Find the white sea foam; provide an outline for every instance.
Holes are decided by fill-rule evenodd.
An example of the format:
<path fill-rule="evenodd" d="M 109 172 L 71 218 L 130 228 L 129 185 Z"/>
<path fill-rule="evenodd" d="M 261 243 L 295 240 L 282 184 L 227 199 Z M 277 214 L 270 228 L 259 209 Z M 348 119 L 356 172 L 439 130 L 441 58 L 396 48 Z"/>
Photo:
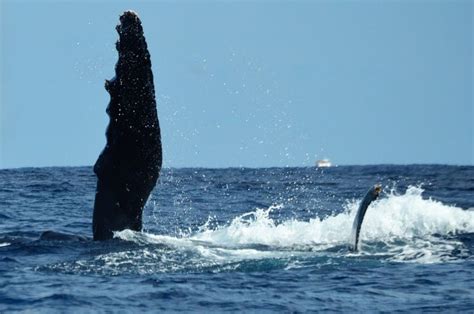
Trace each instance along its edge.
<path fill-rule="evenodd" d="M 207 258 L 213 262 L 290 256 L 292 254 L 306 254 L 310 252 L 319 252 L 335 247 L 349 245 L 352 224 L 359 202 L 354 201 L 347 204 L 342 213 L 322 219 L 316 217 L 308 221 L 288 220 L 278 224 L 270 217 L 271 210 L 282 209 L 282 205 L 277 205 L 264 209 L 260 209 L 238 216 L 228 225 L 210 229 L 206 225 L 196 234 L 182 238 L 133 232 L 128 230 L 116 233 L 117 238 L 143 244 L 161 244 L 181 250 L 190 250 L 203 258 Z M 344 253 L 349 256 L 360 255 L 388 255 L 392 261 L 411 261 L 423 263 L 441 262 L 456 259 L 450 252 L 455 251 L 463 255 L 463 244 L 452 237 L 457 234 L 474 232 L 474 212 L 446 205 L 438 201 L 422 197 L 423 190 L 418 187 L 411 187 L 402 195 L 396 195 L 393 191 L 372 204 L 368 210 L 361 231 L 361 252 L 357 254 Z M 267 249 L 259 249 L 260 245 Z"/>
<path fill-rule="evenodd" d="M 5 242 L 4 243 L 0 243 L 0 247 L 3 247 L 8 246 L 12 243 Z"/>

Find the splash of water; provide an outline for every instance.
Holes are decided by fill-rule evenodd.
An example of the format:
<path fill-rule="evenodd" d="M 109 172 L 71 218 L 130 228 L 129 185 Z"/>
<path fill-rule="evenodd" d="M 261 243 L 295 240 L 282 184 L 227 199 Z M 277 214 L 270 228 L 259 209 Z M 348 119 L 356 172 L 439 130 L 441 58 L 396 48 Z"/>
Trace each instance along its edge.
<path fill-rule="evenodd" d="M 446 205 L 438 201 L 422 197 L 423 190 L 418 187 L 409 187 L 404 195 L 397 195 L 393 191 L 372 204 L 367 213 L 361 233 L 362 249 L 360 254 L 390 254 L 392 260 L 426 262 L 439 262 L 450 259 L 449 251 L 462 250 L 462 243 L 451 238 L 458 234 L 474 232 L 474 212 Z M 272 251 L 322 251 L 349 244 L 352 223 L 358 206 L 358 200 L 346 204 L 344 212 L 322 219 L 317 217 L 308 221 L 288 220 L 278 224 L 269 217 L 273 210 L 281 209 L 284 205 L 275 205 L 265 209 L 258 208 L 254 211 L 236 217 L 230 224 L 211 229 L 206 225 L 201 227 L 199 232 L 188 237 L 180 238 L 147 234 L 138 234 L 125 231 L 117 233 L 118 238 L 139 243 L 158 243 L 183 248 L 193 248 L 200 246 L 209 248 L 234 249 L 235 256 L 242 253 L 241 248 L 267 247 L 267 252 Z M 255 259 L 260 257 L 258 248 L 255 252 Z"/>
<path fill-rule="evenodd" d="M 195 234 L 178 237 L 137 232 L 126 230 L 115 233 L 115 237 L 133 244 L 117 251 L 97 255 L 77 261 L 51 265 L 50 269 L 74 272 L 120 274 L 124 272 L 147 273 L 186 271 L 228 271 L 259 267 L 267 267 L 296 268 L 311 264 L 340 263 L 351 258 L 373 258 L 395 262 L 440 263 L 458 261 L 469 256 L 469 252 L 457 235 L 474 232 L 474 212 L 422 197 L 423 190 L 418 187 L 409 187 L 404 194 L 398 195 L 392 192 L 373 203 L 367 212 L 361 233 L 361 248 L 358 253 L 348 251 L 352 223 L 358 207 L 358 201 L 347 202 L 343 212 L 322 219 L 318 217 L 305 221 L 293 219 L 278 223 L 269 216 L 272 211 L 282 209 L 284 205 L 275 205 L 265 209 L 257 209 L 234 218 L 230 224 L 215 227 L 206 222 Z"/>

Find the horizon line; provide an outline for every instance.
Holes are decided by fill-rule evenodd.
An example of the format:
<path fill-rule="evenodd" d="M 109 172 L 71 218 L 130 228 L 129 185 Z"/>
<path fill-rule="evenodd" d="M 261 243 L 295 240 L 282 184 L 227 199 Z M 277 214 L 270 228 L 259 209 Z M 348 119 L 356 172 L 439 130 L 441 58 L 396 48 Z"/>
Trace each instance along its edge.
<path fill-rule="evenodd" d="M 374 164 L 339 164 L 333 165 L 329 167 L 319 167 L 315 165 L 302 165 L 296 166 L 292 165 L 278 166 L 174 166 L 162 167 L 162 170 L 167 169 L 236 169 L 263 169 L 286 168 L 312 168 L 323 169 L 343 167 L 353 167 L 376 166 L 441 166 L 464 167 L 474 167 L 474 164 L 437 163 L 376 163 Z M 3 170 L 36 169 L 45 168 L 84 168 L 93 167 L 93 165 L 74 165 L 56 166 L 32 166 L 4 167 L 0 167 L 0 171 Z"/>

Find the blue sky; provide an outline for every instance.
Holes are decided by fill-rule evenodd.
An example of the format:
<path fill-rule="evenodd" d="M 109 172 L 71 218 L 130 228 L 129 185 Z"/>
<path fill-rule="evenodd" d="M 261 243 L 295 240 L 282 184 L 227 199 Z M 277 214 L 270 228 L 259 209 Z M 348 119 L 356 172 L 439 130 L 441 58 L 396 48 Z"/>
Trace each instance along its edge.
<path fill-rule="evenodd" d="M 316 159 L 327 157 L 337 164 L 408 164 L 415 163 L 474 164 L 473 121 L 473 5 L 471 1 L 188 1 L 181 2 L 129 1 L 22 1 L 2 0 L 1 5 L 1 68 L 0 167 L 92 165 L 105 144 L 105 131 L 108 120 L 105 111 L 109 98 L 103 87 L 104 80 L 113 76 L 117 54 L 114 47 L 117 36 L 114 28 L 122 11 L 132 9 L 140 14 L 152 58 L 159 115 L 162 131 L 165 167 L 296 166 L 312 166 Z"/>

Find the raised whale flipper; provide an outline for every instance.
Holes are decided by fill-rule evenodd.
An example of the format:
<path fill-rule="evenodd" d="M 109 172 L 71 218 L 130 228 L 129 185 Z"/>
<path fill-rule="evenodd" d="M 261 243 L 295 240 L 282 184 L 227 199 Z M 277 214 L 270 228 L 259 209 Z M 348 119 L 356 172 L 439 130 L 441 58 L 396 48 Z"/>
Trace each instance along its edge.
<path fill-rule="evenodd" d="M 106 80 L 105 89 L 109 92 L 111 99 L 106 111 L 110 118 L 106 134 L 107 143 L 94 166 L 94 171 L 98 178 L 93 217 L 93 240 L 105 240 L 113 237 L 113 231 L 128 229 L 140 231 L 142 227 L 142 210 L 149 196 L 157 181 L 162 164 L 162 151 L 160 130 L 156 107 L 155 95 L 151 62 L 140 19 L 134 11 L 126 11 L 120 17 L 120 23 L 116 28 L 120 38 L 115 45 L 119 55 L 115 68 L 116 76 L 110 80 Z"/>
<path fill-rule="evenodd" d="M 351 241 L 351 249 L 354 251 L 358 251 L 359 247 L 359 237 L 362 224 L 367 209 L 372 202 L 377 199 L 382 189 L 380 185 L 375 185 L 367 192 L 360 205 L 357 212 L 353 223 Z"/>

